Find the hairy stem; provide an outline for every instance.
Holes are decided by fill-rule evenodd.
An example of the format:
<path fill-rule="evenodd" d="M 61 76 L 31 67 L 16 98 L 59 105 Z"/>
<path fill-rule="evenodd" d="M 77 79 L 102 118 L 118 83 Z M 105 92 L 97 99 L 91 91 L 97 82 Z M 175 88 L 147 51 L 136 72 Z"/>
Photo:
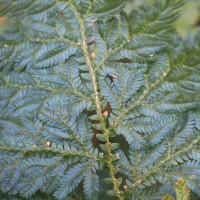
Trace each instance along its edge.
<path fill-rule="evenodd" d="M 97 113 L 99 116 L 101 125 L 103 129 L 103 134 L 105 135 L 106 141 L 106 148 L 108 156 L 107 158 L 107 162 L 112 180 L 113 184 L 113 188 L 115 191 L 118 199 L 121 200 L 120 192 L 118 187 L 117 180 L 115 177 L 114 168 L 112 157 L 112 150 L 109 136 L 109 132 L 107 128 L 106 127 L 106 123 L 104 118 L 102 115 L 102 108 L 98 91 L 96 74 L 91 61 L 89 52 L 88 51 L 86 47 L 86 38 L 84 32 L 82 34 L 83 45 L 82 43 L 82 48 L 84 52 L 85 57 L 87 66 L 89 67 L 89 71 L 92 78 L 92 82 L 94 94 L 96 106 L 97 108 Z"/>
<path fill-rule="evenodd" d="M 119 189 L 117 180 L 115 176 L 115 167 L 113 161 L 112 149 L 110 140 L 109 131 L 106 127 L 106 123 L 105 119 L 102 114 L 102 109 L 99 92 L 98 91 L 98 86 L 96 72 L 90 57 L 90 54 L 87 48 L 87 41 L 84 23 L 84 19 L 80 17 L 80 16 L 76 9 L 71 2 L 70 5 L 71 6 L 73 10 L 75 15 L 79 21 L 81 32 L 82 45 L 81 45 L 86 62 L 87 67 L 88 65 L 89 72 L 91 76 L 92 80 L 93 91 L 95 102 L 97 108 L 96 111 L 100 119 L 100 124 L 103 130 L 103 134 L 104 134 L 106 141 L 106 145 L 105 143 L 107 155 L 106 162 L 108 166 L 109 170 L 110 176 L 112 180 L 113 185 L 113 189 L 114 189 L 118 200 L 123 200 L 123 197 L 121 197 L 120 191 Z"/>

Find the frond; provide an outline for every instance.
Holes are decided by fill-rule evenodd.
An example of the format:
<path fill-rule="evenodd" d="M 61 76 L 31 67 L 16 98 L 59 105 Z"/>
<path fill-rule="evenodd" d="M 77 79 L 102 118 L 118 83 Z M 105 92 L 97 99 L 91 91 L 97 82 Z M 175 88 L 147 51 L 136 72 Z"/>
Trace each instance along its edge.
<path fill-rule="evenodd" d="M 1 200 L 43 200 L 63 199 L 75 200 L 86 199 L 90 200 L 103 199 L 160 200 L 167 192 L 175 198 L 176 192 L 173 185 L 183 176 L 186 184 L 195 194 L 199 195 L 200 181 L 200 96 L 199 92 L 200 88 L 200 34 L 190 35 L 183 39 L 177 35 L 173 24 L 180 14 L 185 0 L 155 0 L 153 5 L 145 5 L 127 14 L 124 10 L 128 0 L 51 0 L 47 1 L 39 0 L 1 0 L 0 15 L 4 15 L 13 20 L 13 25 L 6 30 L 0 37 L 0 196 Z M 111 186 L 102 184 L 103 179 Z"/>

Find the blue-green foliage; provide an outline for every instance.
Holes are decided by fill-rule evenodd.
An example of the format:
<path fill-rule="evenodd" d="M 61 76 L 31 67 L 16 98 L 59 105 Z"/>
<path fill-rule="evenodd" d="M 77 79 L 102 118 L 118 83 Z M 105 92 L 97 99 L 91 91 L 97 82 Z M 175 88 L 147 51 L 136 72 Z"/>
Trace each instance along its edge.
<path fill-rule="evenodd" d="M 200 62 L 200 34 L 189 36 L 185 39 L 178 37 L 172 24 L 180 14 L 180 9 L 185 0 L 155 0 L 154 5 L 141 7 L 128 14 L 124 12 L 127 0 L 71 0 L 67 1 L 57 0 L 1 0 L 2 8 L 0 15 L 5 15 L 14 20 L 13 25 L 0 36 L 0 199 L 4 200 L 43 199 L 56 199 L 60 200 L 75 199 L 95 200 L 107 192 L 111 195 L 116 195 L 115 191 L 102 185 L 101 170 L 107 170 L 108 156 L 105 143 L 106 138 L 102 134 L 102 124 L 99 124 L 98 107 L 100 103 L 103 113 L 106 105 L 111 107 L 104 116 L 109 134 L 112 149 L 113 167 L 117 178 L 121 199 L 144 200 L 161 200 L 165 193 L 175 194 L 173 185 L 179 177 L 184 177 L 192 191 L 200 196 Z M 99 130 L 97 137 L 101 142 L 95 143 L 94 129 Z M 96 102 L 95 83 L 97 88 L 100 102 Z"/>

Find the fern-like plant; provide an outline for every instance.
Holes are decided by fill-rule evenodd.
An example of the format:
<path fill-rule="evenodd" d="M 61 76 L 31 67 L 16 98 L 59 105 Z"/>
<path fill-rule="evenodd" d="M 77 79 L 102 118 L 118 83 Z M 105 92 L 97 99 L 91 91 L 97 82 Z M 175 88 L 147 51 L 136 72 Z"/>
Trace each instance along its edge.
<path fill-rule="evenodd" d="M 161 200 L 166 193 L 175 196 L 174 185 L 179 178 L 183 177 L 191 191 L 200 196 L 200 33 L 183 39 L 178 37 L 172 23 L 180 16 L 180 8 L 184 4 L 184 0 L 155 0 L 154 5 L 142 6 L 128 14 L 123 11 L 128 0 L 1 0 L 2 6 L 1 14 L 13 20 L 12 26 L 0 36 L 0 192 L 1 199 L 12 200 L 23 199 L 50 200 L 54 199 L 61 200 L 83 199 L 88 200 L 106 199 L 131 200 Z"/>

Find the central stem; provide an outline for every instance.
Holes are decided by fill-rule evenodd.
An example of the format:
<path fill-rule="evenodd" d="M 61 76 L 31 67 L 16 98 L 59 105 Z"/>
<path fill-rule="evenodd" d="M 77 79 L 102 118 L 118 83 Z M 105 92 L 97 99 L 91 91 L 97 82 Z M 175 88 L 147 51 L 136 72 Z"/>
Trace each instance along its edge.
<path fill-rule="evenodd" d="M 107 162 L 111 178 L 112 178 L 113 185 L 113 189 L 115 190 L 118 200 L 122 200 L 123 199 L 120 194 L 120 189 L 119 191 L 117 180 L 115 177 L 115 167 L 113 164 L 112 153 L 112 149 L 110 141 L 109 132 L 109 131 L 106 127 L 106 123 L 104 118 L 102 114 L 102 108 L 98 91 L 96 73 L 95 75 L 95 71 L 93 68 L 92 61 L 91 63 L 90 55 L 87 49 L 86 41 L 86 37 L 84 33 L 82 35 L 82 40 L 83 42 L 82 47 L 85 57 L 87 66 L 89 67 L 89 71 L 92 78 L 92 82 L 95 100 L 96 105 L 97 109 L 97 113 L 100 119 L 100 123 L 102 127 L 104 136 L 105 136 L 106 142 L 107 158 Z"/>
<path fill-rule="evenodd" d="M 109 135 L 109 131 L 106 127 L 106 123 L 105 119 L 102 114 L 102 109 L 99 92 L 98 91 L 98 85 L 97 81 L 96 72 L 90 57 L 90 53 L 88 52 L 87 45 L 86 36 L 85 32 L 84 21 L 83 19 L 79 17 L 81 31 L 82 43 L 82 47 L 86 62 L 87 67 L 88 65 L 90 75 L 91 75 L 94 95 L 96 106 L 97 107 L 96 111 L 100 119 L 100 125 L 102 126 L 104 137 L 105 135 L 106 142 L 105 146 L 106 146 L 107 157 L 106 161 L 109 169 L 110 176 L 112 180 L 113 185 L 113 189 L 114 189 L 118 200 L 122 200 L 123 199 L 120 194 L 120 190 L 119 189 L 117 180 L 115 177 L 115 167 L 113 163 L 112 148 Z"/>

